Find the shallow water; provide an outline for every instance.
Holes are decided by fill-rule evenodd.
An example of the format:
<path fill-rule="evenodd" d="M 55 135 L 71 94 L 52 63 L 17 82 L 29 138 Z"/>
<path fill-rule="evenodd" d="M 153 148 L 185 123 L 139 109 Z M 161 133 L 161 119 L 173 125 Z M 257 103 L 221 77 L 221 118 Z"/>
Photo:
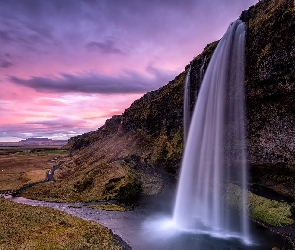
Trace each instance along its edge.
<path fill-rule="evenodd" d="M 234 238 L 228 239 L 217 238 L 203 233 L 187 232 L 182 232 L 175 229 L 171 223 L 172 215 L 171 202 L 167 202 L 162 199 L 156 198 L 146 198 L 142 199 L 134 210 L 125 212 L 107 211 L 92 209 L 85 207 L 89 204 L 73 203 L 56 203 L 32 200 L 27 199 L 20 197 L 14 197 L 8 196 L 7 199 L 17 202 L 35 206 L 40 206 L 49 207 L 63 211 L 86 220 L 92 220 L 111 229 L 113 233 L 118 235 L 135 250 L 161 250 L 165 249 L 174 250 L 190 250 L 194 249 L 217 250 L 232 250 L 237 249 L 241 250 L 248 249 L 270 249 L 275 246 L 282 247 L 284 243 L 280 237 L 270 232 L 266 229 L 256 224 L 251 225 L 252 245 L 244 245 L 239 240 Z M 75 208 L 70 206 L 80 206 L 80 208 Z"/>

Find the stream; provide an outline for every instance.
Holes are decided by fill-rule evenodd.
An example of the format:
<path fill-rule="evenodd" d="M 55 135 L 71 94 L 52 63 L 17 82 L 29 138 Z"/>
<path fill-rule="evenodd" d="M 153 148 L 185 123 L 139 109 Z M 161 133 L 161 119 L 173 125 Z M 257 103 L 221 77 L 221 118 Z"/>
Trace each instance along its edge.
<path fill-rule="evenodd" d="M 215 238 L 205 234 L 178 231 L 171 226 L 170 221 L 172 208 L 171 203 L 167 202 L 163 198 L 147 197 L 142 198 L 134 209 L 130 211 L 121 212 L 115 211 L 107 211 L 88 208 L 89 203 L 60 203 L 32 200 L 21 197 L 6 196 L 5 198 L 15 202 L 36 206 L 50 207 L 81 218 L 85 220 L 91 220 L 105 226 L 110 229 L 131 247 L 135 250 L 164 250 L 162 249 L 177 250 L 183 249 L 188 250 L 196 249 L 217 250 L 232 250 L 237 249 L 242 250 L 251 249 L 256 250 L 270 249 L 275 246 L 280 248 L 284 246 L 284 242 L 282 238 L 263 227 L 255 223 L 251 225 L 252 244 L 247 246 L 243 244 L 236 238 L 227 239 Z"/>

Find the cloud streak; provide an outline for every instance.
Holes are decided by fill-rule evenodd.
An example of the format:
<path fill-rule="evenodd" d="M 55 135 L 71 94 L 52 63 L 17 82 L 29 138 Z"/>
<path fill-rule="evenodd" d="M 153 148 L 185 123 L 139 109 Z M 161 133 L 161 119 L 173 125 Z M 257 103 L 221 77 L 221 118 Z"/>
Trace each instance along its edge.
<path fill-rule="evenodd" d="M 176 73 L 161 71 L 149 66 L 146 71 L 150 73 L 148 77 L 133 71 L 125 71 L 125 74 L 117 76 L 104 75 L 98 74 L 87 74 L 75 75 L 63 73 L 60 77 L 51 78 L 34 76 L 29 79 L 24 79 L 13 76 L 9 76 L 9 81 L 16 84 L 34 89 L 39 92 L 52 93 L 68 93 L 72 92 L 79 93 L 97 93 L 106 94 L 139 93 L 143 93 L 158 88 L 173 78 Z"/>
<path fill-rule="evenodd" d="M 108 54 L 125 54 L 121 49 L 117 48 L 113 40 L 109 39 L 104 40 L 106 41 L 101 42 L 97 42 L 93 41 L 88 43 L 86 46 L 87 49 L 93 50 L 97 50 L 103 53 Z"/>
<path fill-rule="evenodd" d="M 57 137 L 62 138 L 63 134 L 67 139 L 68 134 L 74 135 L 78 134 L 83 133 L 89 130 L 87 124 L 83 119 L 67 117 L 58 117 L 60 118 L 50 120 L 38 121 L 34 121 L 16 124 L 9 126 L 10 127 L 0 125 L 0 136 L 20 138 L 23 139 L 30 137 L 30 134 L 38 137 L 41 136 L 45 136 L 52 137 L 53 134 Z"/>
<path fill-rule="evenodd" d="M 5 54 L 1 56 L 0 54 L 0 68 L 1 68 L 5 69 L 10 67 L 14 65 L 13 64 L 11 61 L 11 57 L 10 59 L 11 56 L 7 53 L 5 53 Z"/>
<path fill-rule="evenodd" d="M 13 65 L 11 62 L 5 61 L 0 61 L 0 67 L 3 68 L 8 68 Z"/>

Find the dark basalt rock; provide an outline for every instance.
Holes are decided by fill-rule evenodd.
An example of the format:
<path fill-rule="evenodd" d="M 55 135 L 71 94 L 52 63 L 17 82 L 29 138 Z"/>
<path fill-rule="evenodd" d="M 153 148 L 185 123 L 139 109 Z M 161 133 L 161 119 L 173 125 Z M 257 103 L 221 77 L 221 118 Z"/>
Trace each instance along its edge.
<path fill-rule="evenodd" d="M 294 1 L 288 0 L 280 1 L 261 1 L 247 11 L 242 13 L 241 18 L 248 26 L 246 48 L 246 84 L 247 106 L 248 140 L 249 161 L 252 165 L 262 163 L 269 164 L 286 163 L 295 165 L 295 108 L 294 104 L 295 98 L 295 69 L 294 65 L 295 59 L 295 12 Z"/>

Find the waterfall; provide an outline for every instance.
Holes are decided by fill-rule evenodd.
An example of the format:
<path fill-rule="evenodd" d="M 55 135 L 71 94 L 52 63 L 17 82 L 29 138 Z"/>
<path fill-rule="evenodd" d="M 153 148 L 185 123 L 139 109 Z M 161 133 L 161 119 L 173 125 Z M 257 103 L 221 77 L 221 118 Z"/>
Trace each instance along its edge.
<path fill-rule="evenodd" d="M 246 190 L 247 181 L 245 135 L 245 122 L 244 59 L 246 26 L 242 21 L 238 20 L 231 24 L 227 31 L 218 44 L 207 68 L 197 100 L 193 114 L 183 156 L 180 176 L 174 209 L 173 220 L 176 227 L 182 230 L 197 231 L 221 237 L 239 237 L 246 243 L 249 239 L 249 234 L 246 191 L 242 193 L 236 206 L 240 208 L 239 214 L 225 200 L 231 182 L 237 184 L 242 190 Z"/>
<path fill-rule="evenodd" d="M 190 124 L 191 120 L 190 101 L 190 79 L 191 65 L 186 76 L 185 84 L 184 89 L 184 102 L 183 111 L 184 113 L 183 118 L 184 136 L 184 142 L 186 142 L 188 134 Z"/>
<path fill-rule="evenodd" d="M 192 117 L 191 110 L 191 98 L 190 100 L 191 94 L 191 66 L 190 64 L 189 70 L 186 76 L 184 90 L 184 98 L 183 113 L 184 113 L 183 117 L 184 137 L 184 145 L 186 142 L 187 138 L 191 120 L 191 115 Z M 199 74 L 196 74 L 196 88 L 194 96 L 196 101 L 198 95 L 201 84 L 204 76 L 205 70 L 206 56 L 202 59 L 202 63 L 199 72 Z"/>
<path fill-rule="evenodd" d="M 200 69 L 199 76 L 200 74 L 199 79 L 200 83 L 203 79 L 205 72 L 205 67 L 206 59 L 206 55 L 202 60 L 202 65 Z"/>
<path fill-rule="evenodd" d="M 199 75 L 196 76 L 197 88 L 196 87 L 195 98 L 197 99 L 200 89 L 200 87 L 204 77 L 205 71 L 206 55 L 202 60 L 202 64 L 199 71 Z"/>

